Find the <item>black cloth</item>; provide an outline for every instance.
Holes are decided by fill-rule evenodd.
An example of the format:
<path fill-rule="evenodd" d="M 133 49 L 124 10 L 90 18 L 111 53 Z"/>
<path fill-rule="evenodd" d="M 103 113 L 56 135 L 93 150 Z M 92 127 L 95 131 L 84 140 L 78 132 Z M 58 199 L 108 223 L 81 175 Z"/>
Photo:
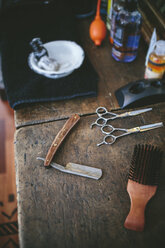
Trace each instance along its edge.
<path fill-rule="evenodd" d="M 74 16 L 72 13 L 72 9 L 65 1 L 65 6 L 63 1 L 58 1 L 52 4 L 36 6 L 23 6 L 10 9 L 1 17 L 3 24 L 1 27 L 2 39 L 2 71 L 7 97 L 11 107 L 15 109 L 23 107 L 26 104 L 37 102 L 54 101 L 58 100 L 69 99 L 80 96 L 97 96 L 97 87 L 98 75 L 91 64 L 86 54 L 84 61 L 81 67 L 77 69 L 71 74 L 65 77 L 58 79 L 51 79 L 38 74 L 31 70 L 28 64 L 28 57 L 31 52 L 31 49 L 29 43 L 34 37 L 40 37 L 43 43 L 55 40 L 67 40 L 74 41 L 81 45 L 76 28 Z"/>

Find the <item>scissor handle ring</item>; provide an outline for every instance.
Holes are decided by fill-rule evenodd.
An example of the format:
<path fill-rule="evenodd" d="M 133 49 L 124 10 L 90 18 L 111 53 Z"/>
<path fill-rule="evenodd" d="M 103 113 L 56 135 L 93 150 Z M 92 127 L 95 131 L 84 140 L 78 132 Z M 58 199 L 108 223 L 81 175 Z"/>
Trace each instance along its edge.
<path fill-rule="evenodd" d="M 106 114 L 108 112 L 106 108 L 104 107 L 98 107 L 96 110 L 97 115 L 100 117 L 103 115 L 101 114 Z"/>
<path fill-rule="evenodd" d="M 114 135 L 108 134 L 110 135 L 106 135 L 104 138 L 104 143 L 108 145 L 112 145 L 116 140 L 116 137 Z M 105 141 L 109 138 L 113 139 L 111 140 L 113 141 Z"/>
<path fill-rule="evenodd" d="M 101 127 L 106 125 L 107 121 L 107 120 L 101 117 L 99 117 L 96 121 L 95 123 L 96 125 Z M 102 122 L 103 123 L 99 123 L 100 119 Z"/>
<path fill-rule="evenodd" d="M 115 130 L 113 126 L 108 124 L 106 125 L 105 123 L 105 125 L 101 127 L 102 134 L 103 133 L 107 135 L 111 134 L 114 130 Z M 107 127 L 111 129 L 110 131 L 105 131 L 105 127 L 106 129 Z"/>

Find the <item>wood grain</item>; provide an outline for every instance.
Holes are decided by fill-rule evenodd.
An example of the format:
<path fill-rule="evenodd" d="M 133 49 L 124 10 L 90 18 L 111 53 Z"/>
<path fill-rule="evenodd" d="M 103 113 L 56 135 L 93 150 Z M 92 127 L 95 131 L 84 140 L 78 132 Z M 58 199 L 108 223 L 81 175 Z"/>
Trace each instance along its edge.
<path fill-rule="evenodd" d="M 165 20 L 163 16 L 163 11 L 162 13 L 163 5 L 164 3 L 160 1 L 158 2 L 151 0 L 140 0 L 139 3 L 139 11 L 141 12 L 143 20 L 142 25 L 142 34 L 147 43 L 149 44 L 154 28 L 156 29 L 157 36 L 157 40 L 164 40 L 165 38 Z M 159 7 L 162 6 L 162 9 Z"/>
<path fill-rule="evenodd" d="M 165 128 L 163 127 L 148 132 L 133 134 L 117 140 L 115 144 L 111 146 L 105 145 L 97 148 L 97 144 L 105 137 L 97 126 L 90 130 L 90 126 L 96 119 L 96 114 L 82 117 L 79 122 L 65 139 L 62 146 L 59 148 L 53 161 L 63 165 L 71 161 L 75 163 L 101 168 L 103 172 L 103 176 L 99 181 L 67 174 L 58 171 L 52 168 L 48 170 L 43 166 L 43 162 L 36 159 L 38 156 L 45 157 L 48 149 L 53 141 L 53 136 L 63 127 L 65 120 L 50 122 L 21 128 L 16 131 L 15 142 L 17 177 L 18 211 L 20 243 L 21 247 L 25 248 L 30 247 L 82 248 L 86 247 L 105 248 L 113 247 L 121 248 L 125 247 L 130 248 L 139 248 L 164 247 L 165 217 L 165 167 L 161 166 L 160 179 L 160 184 L 156 194 L 146 209 L 146 226 L 143 233 L 132 232 L 124 228 L 124 222 L 129 210 L 130 202 L 128 194 L 126 190 L 131 159 L 135 144 L 139 143 L 144 144 L 158 145 L 164 152 L 165 148 Z M 164 123 L 165 103 L 153 106 L 153 110 L 137 116 L 113 120 L 111 124 L 118 127 L 127 128 L 163 121 Z M 165 157 L 163 157 L 162 165 L 165 163 Z M 120 113 L 124 111 L 116 111 Z"/>
<path fill-rule="evenodd" d="M 145 212 L 146 206 L 150 199 L 155 195 L 157 188 L 157 186 L 145 185 L 140 184 L 131 180 L 128 180 L 127 190 L 129 194 L 131 201 L 131 206 L 130 211 L 124 223 L 125 228 L 136 231 L 142 231 L 144 230 L 145 222 Z"/>
<path fill-rule="evenodd" d="M 15 174 L 14 153 L 14 134 L 15 130 L 14 121 L 14 111 L 10 108 L 8 103 L 0 100 L 0 248 L 7 247 L 18 247 L 18 234 L 17 211 L 17 206 L 16 185 Z"/>
<path fill-rule="evenodd" d="M 52 160 L 52 159 L 56 152 L 59 147 L 69 132 L 75 125 L 80 119 L 79 115 L 75 114 L 71 116 L 67 121 L 62 128 L 58 133 L 52 143 L 50 148 L 49 149 L 44 162 L 44 166 L 49 166 Z"/>

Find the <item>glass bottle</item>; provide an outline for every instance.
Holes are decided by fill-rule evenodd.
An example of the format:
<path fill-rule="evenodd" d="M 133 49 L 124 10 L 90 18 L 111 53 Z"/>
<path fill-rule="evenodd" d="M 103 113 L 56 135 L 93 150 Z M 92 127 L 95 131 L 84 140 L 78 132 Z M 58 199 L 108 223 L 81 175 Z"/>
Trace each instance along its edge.
<path fill-rule="evenodd" d="M 101 16 L 102 15 L 106 15 L 107 13 L 107 8 L 108 0 L 101 0 L 100 11 Z"/>
<path fill-rule="evenodd" d="M 156 42 L 154 49 L 149 56 L 148 62 L 146 67 L 145 72 L 144 78 L 147 79 L 153 78 L 157 78 L 161 79 L 163 77 L 165 70 L 165 42 L 164 40 L 160 40 Z"/>
<path fill-rule="evenodd" d="M 44 47 L 42 41 L 41 42 L 40 38 L 34 38 L 30 43 L 31 46 L 33 51 L 34 57 L 37 63 L 38 67 L 40 67 L 42 69 L 49 71 L 55 71 L 59 70 L 59 65 L 55 59 L 49 57 L 47 49 Z"/>
<path fill-rule="evenodd" d="M 137 9 L 137 0 L 126 0 L 124 9 L 120 10 L 117 14 L 115 20 L 115 26 L 113 43 L 112 52 L 112 56 L 115 60 L 125 62 L 130 62 L 134 60 L 136 58 L 138 50 L 140 37 L 140 33 L 142 21 L 142 17 L 140 13 Z"/>
<path fill-rule="evenodd" d="M 113 44 L 114 35 L 115 29 L 115 21 L 116 17 L 120 10 L 124 9 L 125 0 L 118 0 L 114 1 L 112 8 L 111 21 L 110 35 L 110 39 L 109 39 L 111 44 Z"/>
<path fill-rule="evenodd" d="M 38 61 L 43 57 L 46 56 L 48 57 L 48 52 L 45 47 L 44 47 L 42 42 L 41 42 L 40 38 L 34 38 L 30 43 L 31 46 L 34 54 L 35 59 Z"/>

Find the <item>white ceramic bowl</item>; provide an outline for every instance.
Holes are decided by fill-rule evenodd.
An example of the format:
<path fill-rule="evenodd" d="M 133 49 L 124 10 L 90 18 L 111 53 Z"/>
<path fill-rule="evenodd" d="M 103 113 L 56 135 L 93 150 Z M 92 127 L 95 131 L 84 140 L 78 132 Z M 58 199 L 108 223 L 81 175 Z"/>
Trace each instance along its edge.
<path fill-rule="evenodd" d="M 47 43 L 44 44 L 44 46 L 47 50 L 50 58 L 54 58 L 60 66 L 58 71 L 49 71 L 39 68 L 36 60 L 33 53 L 30 54 L 28 60 L 29 65 L 31 69 L 38 73 L 50 78 L 58 78 L 66 76 L 72 73 L 73 71 L 81 66 L 85 56 L 84 51 L 81 46 L 80 46 L 76 43 L 72 41 L 58 40 L 60 41 L 54 41 Z"/>

